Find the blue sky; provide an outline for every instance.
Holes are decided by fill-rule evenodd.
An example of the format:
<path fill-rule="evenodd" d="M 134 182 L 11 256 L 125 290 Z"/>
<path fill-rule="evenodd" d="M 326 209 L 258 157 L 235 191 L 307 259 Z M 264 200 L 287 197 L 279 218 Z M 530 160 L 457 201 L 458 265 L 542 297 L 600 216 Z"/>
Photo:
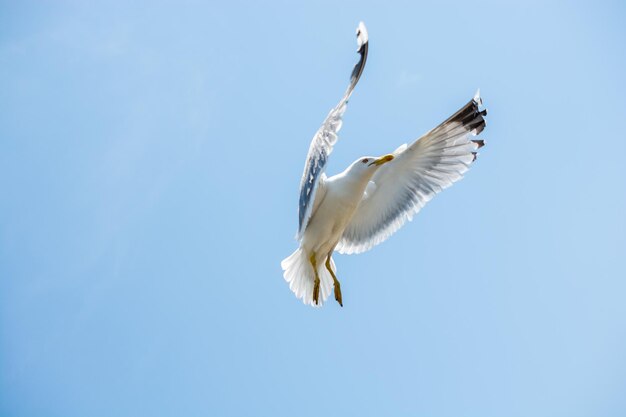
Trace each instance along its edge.
<path fill-rule="evenodd" d="M 626 414 L 626 267 L 626 191 L 624 119 L 626 115 L 626 8 L 623 2 L 312 2 L 307 5 L 284 2 L 99 2 L 0 2 L 0 403 L 1 416 L 311 416 L 315 415 L 402 416 L 613 416 Z M 353 98 L 327 172 L 334 175 L 359 156 L 386 153 L 427 131 L 468 101 L 480 86 L 488 112 L 485 149 L 464 179 L 432 200 L 417 217 L 386 243 L 361 256 L 336 256 L 345 308 L 330 303 L 322 309 L 307 308 L 291 294 L 278 264 L 295 249 L 298 184 L 310 138 L 343 91 L 356 58 L 354 30 L 361 19 L 369 26 L 371 55 Z"/>

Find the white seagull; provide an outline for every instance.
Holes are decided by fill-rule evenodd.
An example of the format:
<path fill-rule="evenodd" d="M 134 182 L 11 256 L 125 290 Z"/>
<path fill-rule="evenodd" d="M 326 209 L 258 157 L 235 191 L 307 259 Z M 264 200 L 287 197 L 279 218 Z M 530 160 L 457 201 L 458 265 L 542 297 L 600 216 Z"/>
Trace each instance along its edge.
<path fill-rule="evenodd" d="M 368 33 L 362 21 L 356 30 L 359 59 L 352 72 L 350 84 L 338 105 L 332 109 L 315 135 L 310 146 L 300 186 L 299 213 L 299 229 L 296 237 L 300 244 L 297 250 L 281 262 L 285 279 L 296 296 L 306 304 L 319 306 L 326 300 L 333 288 L 336 301 L 343 307 L 341 291 L 332 255 L 335 250 L 343 254 L 361 253 L 386 240 L 409 220 L 436 194 L 460 179 L 476 158 L 476 151 L 484 145 L 484 141 L 474 139 L 485 127 L 486 110 L 480 110 L 482 102 L 478 91 L 473 99 L 445 121 L 410 145 L 404 144 L 391 153 L 380 157 L 360 157 L 341 173 L 329 178 L 324 173 L 328 158 L 336 142 L 348 101 L 364 69 L 368 50 Z"/>

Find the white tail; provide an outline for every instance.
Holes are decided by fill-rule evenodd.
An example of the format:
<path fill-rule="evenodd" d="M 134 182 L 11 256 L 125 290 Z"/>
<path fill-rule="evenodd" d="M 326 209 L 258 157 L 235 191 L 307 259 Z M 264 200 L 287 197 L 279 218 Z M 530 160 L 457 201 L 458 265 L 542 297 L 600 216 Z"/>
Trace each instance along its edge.
<path fill-rule="evenodd" d="M 323 261 L 318 266 L 318 273 L 320 280 L 320 295 L 319 304 L 313 303 L 313 292 L 315 276 L 312 266 L 306 253 L 302 248 L 299 248 L 280 263 L 284 272 L 283 276 L 289 284 L 289 288 L 293 291 L 297 298 L 302 300 L 305 304 L 316 306 L 321 306 L 331 293 L 333 286 L 333 281 L 332 277 L 326 268 Z M 331 257 L 331 267 L 336 275 L 336 270 L 334 262 Z"/>

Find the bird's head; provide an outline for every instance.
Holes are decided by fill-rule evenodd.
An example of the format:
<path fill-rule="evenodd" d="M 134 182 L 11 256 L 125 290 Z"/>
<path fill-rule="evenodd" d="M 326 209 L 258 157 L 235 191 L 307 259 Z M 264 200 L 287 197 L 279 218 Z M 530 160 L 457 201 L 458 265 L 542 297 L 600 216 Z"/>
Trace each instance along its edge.
<path fill-rule="evenodd" d="M 394 159 L 394 155 L 389 154 L 379 157 L 362 157 L 358 159 L 351 165 L 350 169 L 353 173 L 357 175 L 359 174 L 365 176 L 371 177 L 376 171 L 379 168 L 384 164 Z"/>

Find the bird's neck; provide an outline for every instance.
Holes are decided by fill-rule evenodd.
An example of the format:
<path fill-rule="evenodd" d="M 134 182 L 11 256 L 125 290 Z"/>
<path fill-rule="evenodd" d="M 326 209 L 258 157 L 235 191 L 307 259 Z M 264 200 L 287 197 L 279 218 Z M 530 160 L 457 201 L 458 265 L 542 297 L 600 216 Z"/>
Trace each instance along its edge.
<path fill-rule="evenodd" d="M 342 194 L 349 199 L 355 199 L 360 200 L 372 176 L 371 174 L 356 175 L 348 169 L 347 170 L 328 179 L 336 184 L 337 188 L 340 189 Z"/>

